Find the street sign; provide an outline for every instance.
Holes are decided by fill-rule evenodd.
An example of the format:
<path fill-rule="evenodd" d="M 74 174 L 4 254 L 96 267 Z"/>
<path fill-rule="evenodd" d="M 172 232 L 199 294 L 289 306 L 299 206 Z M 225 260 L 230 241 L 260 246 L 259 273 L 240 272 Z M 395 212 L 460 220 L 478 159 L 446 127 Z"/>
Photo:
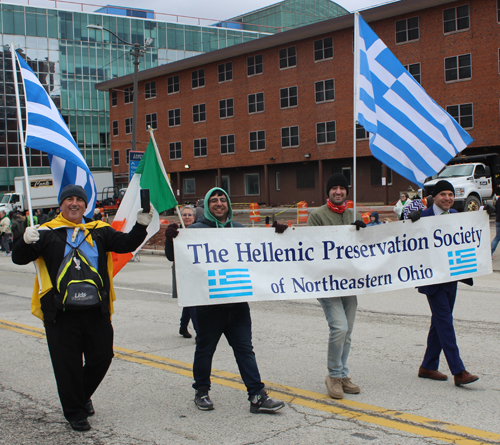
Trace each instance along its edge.
<path fill-rule="evenodd" d="M 136 171 L 144 153 L 145 152 L 134 151 L 130 151 L 129 156 L 129 184 L 135 172 Z"/>

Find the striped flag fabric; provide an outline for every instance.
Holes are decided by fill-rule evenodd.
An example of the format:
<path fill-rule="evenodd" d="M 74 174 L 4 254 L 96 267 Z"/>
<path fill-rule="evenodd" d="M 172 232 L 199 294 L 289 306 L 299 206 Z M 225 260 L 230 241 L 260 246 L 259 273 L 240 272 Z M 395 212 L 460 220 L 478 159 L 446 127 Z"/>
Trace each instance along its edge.
<path fill-rule="evenodd" d="M 386 46 L 358 13 L 356 13 L 357 27 L 358 32 L 356 36 L 359 59 L 359 70 L 356 74 L 358 123 L 370 133 L 369 144 L 372 154 L 385 165 L 410 181 L 421 186 L 426 178 L 437 173 L 446 165 L 448 161 L 469 145 L 473 140 L 467 132 L 442 108 L 433 100 Z"/>
<path fill-rule="evenodd" d="M 124 266 L 160 228 L 160 221 L 159 214 L 177 206 L 177 202 L 172 191 L 171 186 L 163 165 L 159 151 L 152 136 L 147 148 L 129 185 L 118 210 L 112 223 L 112 227 L 119 231 L 125 232 L 129 232 L 136 223 L 137 213 L 141 207 L 140 200 L 140 189 L 149 189 L 150 193 L 150 199 L 154 213 L 152 222 L 148 225 L 146 239 L 133 253 L 121 254 L 113 253 L 113 275 L 115 276 Z"/>
<path fill-rule="evenodd" d="M 92 218 L 97 198 L 95 183 L 89 168 L 61 115 L 50 97 L 39 81 L 37 77 L 22 57 L 16 51 L 16 56 L 19 64 L 24 86 L 27 117 L 26 136 L 26 146 L 48 154 L 54 183 L 59 196 L 62 189 L 70 184 L 80 185 L 86 190 L 88 201 L 85 216 Z"/>

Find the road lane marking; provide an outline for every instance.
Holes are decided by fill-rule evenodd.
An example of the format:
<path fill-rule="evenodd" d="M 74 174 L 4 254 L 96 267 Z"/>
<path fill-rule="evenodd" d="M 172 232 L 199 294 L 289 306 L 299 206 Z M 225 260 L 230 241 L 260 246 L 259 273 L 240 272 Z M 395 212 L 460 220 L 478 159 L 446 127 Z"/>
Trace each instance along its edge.
<path fill-rule="evenodd" d="M 345 399 L 333 400 L 327 395 L 275 383 L 264 381 L 272 397 L 278 397 L 286 402 L 312 409 L 333 414 L 350 419 L 425 437 L 462 445 L 498 444 L 500 440 L 500 434 L 489 432 L 402 412 Z M 164 357 L 120 347 L 114 345 L 115 358 L 181 375 L 192 379 L 192 364 Z M 212 383 L 231 388 L 246 391 L 239 375 L 222 370 L 212 369 Z M 44 329 L 29 326 L 0 319 L 0 328 L 39 338 L 45 338 Z"/>

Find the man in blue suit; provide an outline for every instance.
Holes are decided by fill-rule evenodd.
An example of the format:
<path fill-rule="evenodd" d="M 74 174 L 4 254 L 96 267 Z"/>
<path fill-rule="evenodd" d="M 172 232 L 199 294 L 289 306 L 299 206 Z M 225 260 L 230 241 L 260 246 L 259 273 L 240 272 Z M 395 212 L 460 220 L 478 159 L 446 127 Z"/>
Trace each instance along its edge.
<path fill-rule="evenodd" d="M 466 371 L 459 354 L 453 323 L 453 310 L 455 302 L 457 289 L 457 281 L 420 287 L 418 291 L 426 295 L 428 300 L 432 315 L 426 350 L 422 364 L 419 369 L 418 377 L 436 380 L 447 380 L 448 376 L 438 371 L 440 352 L 444 352 L 449 368 L 454 377 L 455 386 L 459 386 L 477 381 L 479 377 Z M 434 202 L 432 206 L 421 213 L 421 217 L 445 215 L 458 212 L 453 208 L 455 193 L 453 185 L 449 181 L 441 180 L 435 185 L 432 195 Z M 467 284 L 472 285 L 472 279 L 462 280 Z M 414 221 L 419 218 L 410 218 Z"/>

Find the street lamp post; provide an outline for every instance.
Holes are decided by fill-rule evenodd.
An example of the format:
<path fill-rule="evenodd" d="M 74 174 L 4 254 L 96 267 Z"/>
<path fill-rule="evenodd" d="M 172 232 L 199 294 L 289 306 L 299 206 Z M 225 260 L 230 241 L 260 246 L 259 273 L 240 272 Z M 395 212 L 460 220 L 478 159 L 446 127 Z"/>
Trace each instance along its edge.
<path fill-rule="evenodd" d="M 97 25 L 87 25 L 87 29 L 103 30 L 108 32 L 121 42 L 126 45 L 133 47 L 130 52 L 134 58 L 134 68 L 133 91 L 133 105 L 132 128 L 132 133 L 131 150 L 136 152 L 137 130 L 137 104 L 138 82 L 138 73 L 140 61 L 139 60 L 140 56 L 147 51 L 147 49 L 151 44 L 153 40 L 150 36 L 147 38 L 143 46 L 142 46 L 137 42 L 133 44 L 126 41 L 107 28 Z"/>

